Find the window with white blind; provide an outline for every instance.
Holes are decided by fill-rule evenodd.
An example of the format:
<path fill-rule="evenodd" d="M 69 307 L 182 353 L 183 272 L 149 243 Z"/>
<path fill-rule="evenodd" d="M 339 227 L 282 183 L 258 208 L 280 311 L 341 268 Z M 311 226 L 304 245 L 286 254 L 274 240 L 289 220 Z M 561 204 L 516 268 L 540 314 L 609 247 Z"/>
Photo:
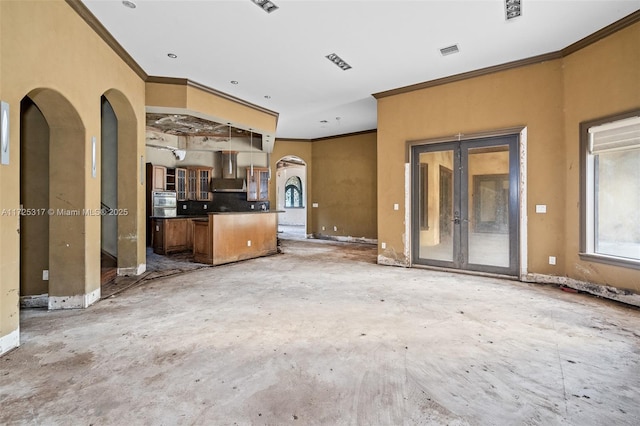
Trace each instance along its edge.
<path fill-rule="evenodd" d="M 582 204 L 581 256 L 591 260 L 636 268 L 640 268 L 640 110 L 635 112 L 581 124 L 582 141 L 581 145 L 582 167 Z"/>

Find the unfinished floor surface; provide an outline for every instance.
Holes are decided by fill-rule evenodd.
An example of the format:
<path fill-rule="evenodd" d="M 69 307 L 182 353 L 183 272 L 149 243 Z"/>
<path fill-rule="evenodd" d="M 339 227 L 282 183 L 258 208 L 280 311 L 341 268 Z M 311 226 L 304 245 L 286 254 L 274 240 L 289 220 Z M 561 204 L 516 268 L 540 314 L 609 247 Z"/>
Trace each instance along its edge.
<path fill-rule="evenodd" d="M 120 425 L 127 424 L 170 425 L 386 425 L 417 424 L 636 425 L 640 423 L 640 310 L 589 296 L 562 292 L 558 288 L 483 277 L 375 265 L 376 246 L 305 240 L 282 242 L 283 254 L 150 280 L 84 310 L 62 311 L 26 310 L 21 313 L 21 347 L 0 358 L 0 424 Z"/>

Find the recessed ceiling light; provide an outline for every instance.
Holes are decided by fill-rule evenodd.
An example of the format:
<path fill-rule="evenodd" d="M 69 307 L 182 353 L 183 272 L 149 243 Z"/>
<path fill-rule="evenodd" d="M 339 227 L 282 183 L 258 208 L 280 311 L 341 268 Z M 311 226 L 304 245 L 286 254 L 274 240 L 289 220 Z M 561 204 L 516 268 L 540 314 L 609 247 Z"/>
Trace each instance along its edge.
<path fill-rule="evenodd" d="M 347 70 L 353 67 L 351 67 L 351 66 L 342 59 L 341 59 L 337 54 L 333 53 L 328 55 L 325 57 L 335 64 L 343 70 Z"/>
<path fill-rule="evenodd" d="M 122 0 L 122 4 L 126 7 L 133 9 L 134 9 L 138 6 L 132 1 L 128 0 L 124 0 L 123 2 Z"/>
<path fill-rule="evenodd" d="M 259 6 L 265 11 L 268 13 L 270 13 L 278 9 L 278 5 L 277 7 L 272 1 L 266 0 L 252 0 L 253 3 Z"/>
<path fill-rule="evenodd" d="M 521 4 L 521 0 L 505 0 L 505 7 L 506 19 L 507 21 L 514 18 L 521 16 L 522 9 Z"/>
<path fill-rule="evenodd" d="M 238 81 L 233 80 L 229 82 L 232 84 L 237 85 L 238 83 Z"/>
<path fill-rule="evenodd" d="M 168 53 L 167 56 L 172 59 L 176 59 L 177 57 L 177 55 L 173 53 Z"/>
<path fill-rule="evenodd" d="M 457 44 L 455 44 L 450 46 L 449 46 L 439 49 L 442 56 L 445 56 L 453 54 L 459 53 L 459 48 Z"/>

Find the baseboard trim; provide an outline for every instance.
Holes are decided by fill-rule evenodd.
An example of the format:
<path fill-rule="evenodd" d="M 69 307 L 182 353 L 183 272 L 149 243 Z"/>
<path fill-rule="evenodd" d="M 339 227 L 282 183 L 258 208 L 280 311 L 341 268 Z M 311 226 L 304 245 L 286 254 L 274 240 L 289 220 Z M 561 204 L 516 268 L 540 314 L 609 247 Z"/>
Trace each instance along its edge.
<path fill-rule="evenodd" d="M 20 308 L 47 308 L 48 304 L 49 294 L 42 294 L 41 295 L 25 296 L 20 296 Z"/>
<path fill-rule="evenodd" d="M 389 257 L 379 254 L 377 257 L 377 262 L 379 265 L 388 266 L 406 267 L 410 267 L 410 266 L 407 262 L 403 262 L 397 259 Z"/>
<path fill-rule="evenodd" d="M 563 286 L 604 298 L 613 300 L 633 306 L 640 307 L 640 295 L 629 290 L 621 289 L 614 287 L 598 284 L 582 281 L 566 277 L 530 273 L 521 278 L 523 282 L 527 282 L 543 284 L 551 284 Z"/>
<path fill-rule="evenodd" d="M 20 333 L 19 328 L 4 336 L 0 337 L 0 356 L 1 356 L 10 351 L 20 346 Z"/>
<path fill-rule="evenodd" d="M 76 295 L 72 296 L 49 296 L 48 301 L 48 310 L 74 309 L 81 309 L 89 307 L 100 299 L 102 289 L 98 288 L 97 289 L 87 294 Z"/>
<path fill-rule="evenodd" d="M 377 239 L 372 239 L 363 237 L 341 236 L 334 236 L 319 234 L 308 234 L 308 238 L 336 241 L 340 242 L 359 243 L 377 245 Z"/>
<path fill-rule="evenodd" d="M 138 266 L 123 268 L 117 268 L 117 275 L 120 276 L 138 276 L 146 272 L 146 264 L 139 264 Z"/>

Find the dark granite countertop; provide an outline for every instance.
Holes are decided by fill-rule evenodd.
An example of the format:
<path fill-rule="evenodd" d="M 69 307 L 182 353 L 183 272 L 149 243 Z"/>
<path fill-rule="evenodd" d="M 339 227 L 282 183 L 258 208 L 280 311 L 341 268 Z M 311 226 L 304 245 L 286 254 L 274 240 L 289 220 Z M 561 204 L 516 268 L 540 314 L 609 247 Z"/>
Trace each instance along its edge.
<path fill-rule="evenodd" d="M 285 213 L 285 210 L 266 210 L 268 211 L 260 210 L 252 210 L 248 211 L 239 211 L 217 212 L 208 212 L 207 214 L 195 215 L 179 215 L 171 217 L 167 217 L 151 216 L 150 219 L 165 219 L 167 220 L 178 219 L 208 220 L 208 215 L 228 215 L 251 214 L 279 213 Z"/>

